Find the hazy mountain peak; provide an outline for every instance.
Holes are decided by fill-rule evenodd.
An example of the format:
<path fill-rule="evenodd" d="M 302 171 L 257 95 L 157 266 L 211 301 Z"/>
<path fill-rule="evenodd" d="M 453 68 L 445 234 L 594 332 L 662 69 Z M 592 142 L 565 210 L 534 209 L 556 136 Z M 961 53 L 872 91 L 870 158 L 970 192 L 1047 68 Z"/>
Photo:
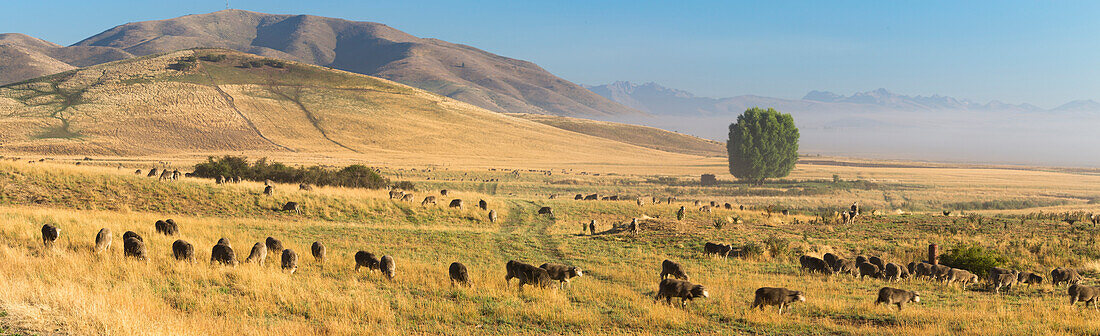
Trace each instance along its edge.
<path fill-rule="evenodd" d="M 1100 111 L 1100 103 L 1090 99 L 1084 100 L 1075 100 L 1059 106 L 1051 110 L 1053 111 L 1062 112 L 1095 112 Z"/>

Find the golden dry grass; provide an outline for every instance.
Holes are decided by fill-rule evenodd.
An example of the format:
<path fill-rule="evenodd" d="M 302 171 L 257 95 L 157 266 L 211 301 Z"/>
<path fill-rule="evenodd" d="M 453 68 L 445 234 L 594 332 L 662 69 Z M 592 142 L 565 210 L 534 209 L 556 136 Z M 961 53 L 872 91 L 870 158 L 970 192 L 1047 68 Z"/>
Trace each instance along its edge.
<path fill-rule="evenodd" d="M 446 188 L 470 204 L 482 198 L 502 214 L 502 223 L 490 224 L 479 209 L 456 210 L 390 201 L 383 192 L 324 187 L 308 193 L 280 184 L 274 197 L 260 196 L 260 183 L 221 185 L 195 179 L 164 183 L 113 168 L 55 163 L 0 162 L 0 285 L 0 326 L 16 332 L 79 334 L 753 334 L 1090 334 L 1100 331 L 1097 312 L 1066 304 L 1065 287 L 1037 286 L 995 296 L 978 286 L 965 290 L 922 280 L 904 281 L 893 286 L 920 291 L 924 300 L 901 311 L 871 303 L 884 281 L 802 275 L 797 269 L 796 254 L 879 255 L 895 263 L 919 259 L 929 241 L 948 248 L 959 243 L 977 243 L 1011 257 L 1010 267 L 1047 272 L 1055 266 L 1077 267 L 1093 280 L 1100 254 L 1094 243 L 1100 233 L 1089 227 L 1072 228 L 1054 219 L 1018 224 L 1013 217 L 987 217 L 985 226 L 964 219 L 919 214 L 870 216 L 854 224 L 805 225 L 821 203 L 838 209 L 855 200 L 873 207 L 886 191 L 913 199 L 949 197 L 958 200 L 1004 197 L 1039 198 L 1053 192 L 1074 197 L 1089 197 L 1097 177 L 1057 172 L 974 169 L 865 168 L 800 165 L 794 176 L 803 188 L 835 174 L 875 180 L 893 190 L 853 190 L 838 186 L 822 194 L 734 197 L 711 194 L 735 189 L 692 187 L 649 182 L 649 175 L 538 174 L 452 169 L 417 170 L 385 169 L 387 175 L 417 182 L 418 198 Z M 267 236 L 276 236 L 302 256 L 299 272 L 291 276 L 272 267 L 244 265 L 234 268 L 208 265 L 209 249 L 218 238 L 227 237 L 240 255 Z M 503 284 L 503 264 L 512 258 L 537 264 L 552 261 L 580 266 L 587 275 L 573 281 L 573 288 L 517 291 Z M 708 286 L 711 296 L 682 309 L 652 303 L 661 259 L 680 260 L 694 281 Z M 753 289 L 764 286 L 782 286 L 805 291 L 810 299 L 780 318 L 773 310 L 748 311 Z M 789 250 L 741 259 L 715 259 L 698 253 L 704 241 L 759 244 L 772 237 L 789 242 Z M 352 273 L 352 254 L 360 249 L 396 257 L 399 276 L 391 283 L 377 274 Z M 679 203 L 638 206 L 632 201 L 577 202 L 563 196 L 589 192 L 640 195 L 678 195 Z M 768 216 L 760 210 L 700 212 L 689 203 L 692 199 L 712 199 L 756 206 L 784 203 L 796 214 Z M 146 263 L 122 258 L 119 236 L 128 229 L 144 235 L 151 257 Z M 580 235 L 579 225 L 595 218 L 601 232 L 636 217 L 644 217 L 640 236 L 618 233 Z M 470 288 L 450 288 L 445 267 L 454 260 L 468 265 L 475 284 Z M 172 261 L 169 245 L 178 238 L 194 243 L 199 261 L 193 264 Z M 106 256 L 91 253 L 92 237 L 104 226 L 115 233 L 115 245 Z M 54 251 L 42 248 L 38 228 L 47 222 L 61 227 L 62 237 Z M 172 217 L 181 225 L 181 237 L 164 237 L 152 231 L 153 221 Z M 329 263 L 323 270 L 313 263 L 307 247 L 316 239 L 328 245 Z M 285 200 L 304 200 L 305 211 L 300 217 L 270 210 Z M 744 222 L 714 229 L 712 219 L 739 216 Z M 535 215 L 533 211 L 544 204 L 555 208 L 555 220 Z M 689 208 L 687 219 L 676 222 L 673 214 L 680 205 Z M 693 179 L 697 167 L 683 167 L 678 178 Z M 1093 205 L 1081 202 L 1061 207 L 1089 210 Z M 486 178 L 500 179 L 494 184 L 478 182 Z"/>

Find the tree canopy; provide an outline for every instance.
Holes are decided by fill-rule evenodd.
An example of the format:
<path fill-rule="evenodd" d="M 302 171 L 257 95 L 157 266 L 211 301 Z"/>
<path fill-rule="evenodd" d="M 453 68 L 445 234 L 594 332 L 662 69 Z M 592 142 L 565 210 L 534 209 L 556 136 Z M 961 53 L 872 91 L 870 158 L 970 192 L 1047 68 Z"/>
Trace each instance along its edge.
<path fill-rule="evenodd" d="M 754 183 L 762 184 L 766 178 L 779 178 L 787 176 L 793 168 L 798 158 L 798 146 L 799 132 L 791 115 L 781 113 L 772 108 L 765 109 L 754 107 L 747 110 L 737 118 L 737 122 L 729 126 L 729 138 L 727 145 L 730 173 L 739 179 Z"/>

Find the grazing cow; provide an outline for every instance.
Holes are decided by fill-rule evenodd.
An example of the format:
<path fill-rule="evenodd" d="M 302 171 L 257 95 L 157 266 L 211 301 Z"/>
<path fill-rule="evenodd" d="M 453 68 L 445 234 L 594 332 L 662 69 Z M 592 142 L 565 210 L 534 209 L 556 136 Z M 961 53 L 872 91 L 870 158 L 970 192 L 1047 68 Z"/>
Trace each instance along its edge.
<path fill-rule="evenodd" d="M 267 254 L 268 249 L 264 243 L 256 242 L 252 248 L 248 257 L 246 258 L 245 263 L 255 262 L 261 266 L 264 266 Z"/>
<path fill-rule="evenodd" d="M 581 269 L 577 267 L 553 263 L 544 263 L 538 267 L 546 270 L 551 279 L 559 281 L 559 288 L 564 288 L 569 282 L 572 277 L 579 277 L 583 275 L 583 273 Z"/>
<path fill-rule="evenodd" d="M 913 273 L 914 277 L 925 277 L 930 279 L 935 276 L 935 265 L 925 262 L 914 263 L 913 269 Z"/>
<path fill-rule="evenodd" d="M 686 211 L 684 206 L 681 206 L 677 211 L 676 215 L 677 219 L 678 220 L 682 220 L 684 217 Z"/>
<path fill-rule="evenodd" d="M 1079 284 L 1074 284 L 1069 287 L 1068 292 L 1070 299 L 1070 304 L 1073 305 L 1080 301 L 1085 302 L 1086 308 L 1091 306 L 1095 308 L 1095 304 L 1098 298 L 1100 298 L 1100 288 L 1092 286 L 1088 286 Z"/>
<path fill-rule="evenodd" d="M 547 215 L 551 218 L 555 217 L 553 212 L 551 208 L 549 207 L 545 207 L 545 206 L 540 208 L 537 212 L 537 214 L 542 215 Z"/>
<path fill-rule="evenodd" d="M 992 287 L 993 291 L 999 293 L 1002 287 L 1006 287 L 1007 290 L 1011 290 L 1016 283 L 1018 276 L 1017 272 L 1014 271 L 1009 273 L 991 273 Z"/>
<path fill-rule="evenodd" d="M 449 203 L 449 207 L 453 208 L 457 208 L 461 209 L 463 206 L 463 200 L 459 199 L 454 199 Z"/>
<path fill-rule="evenodd" d="M 805 270 L 809 273 L 820 273 L 830 275 L 834 273 L 832 268 L 822 259 L 810 256 L 804 255 L 800 257 L 801 268 Z"/>
<path fill-rule="evenodd" d="M 283 206 L 282 211 L 292 211 L 299 215 L 300 215 L 300 208 L 298 203 L 296 202 L 288 202 Z"/>
<path fill-rule="evenodd" d="M 297 253 L 290 249 L 284 249 L 281 254 L 281 267 L 284 271 L 288 271 L 291 275 L 297 270 L 298 266 L 298 257 Z"/>
<path fill-rule="evenodd" d="M 581 194 L 576 194 L 574 198 L 574 200 L 583 200 L 584 198 L 585 197 Z"/>
<path fill-rule="evenodd" d="M 99 253 L 103 252 L 109 249 L 111 245 L 113 237 L 112 237 L 110 228 L 102 228 L 97 234 L 95 238 L 95 243 L 94 252 Z"/>
<path fill-rule="evenodd" d="M 160 181 L 171 180 L 172 174 L 171 172 L 167 170 L 163 170 L 159 177 L 159 179 Z"/>
<path fill-rule="evenodd" d="M 1051 282 L 1055 287 L 1061 283 L 1072 284 L 1076 284 L 1080 282 L 1082 278 L 1075 270 L 1059 267 L 1051 271 Z"/>
<path fill-rule="evenodd" d="M 388 192 L 389 196 L 389 199 L 400 199 L 405 196 L 404 195 L 405 193 L 401 191 L 397 190 L 392 190 Z"/>
<path fill-rule="evenodd" d="M 426 206 L 429 204 L 436 205 L 436 197 L 434 196 L 426 196 L 422 202 L 422 206 Z"/>
<path fill-rule="evenodd" d="M 156 168 L 152 168 L 147 175 L 147 177 L 156 177 L 158 173 L 158 169 Z"/>
<path fill-rule="evenodd" d="M 887 305 L 892 304 L 896 305 L 899 311 L 903 308 L 904 304 L 911 302 L 916 303 L 920 303 L 920 297 L 918 292 L 886 287 L 882 287 L 878 293 L 876 304 L 885 304 Z"/>
<path fill-rule="evenodd" d="M 885 269 L 885 262 L 880 258 L 876 256 L 872 256 L 868 258 L 867 262 L 868 262 L 875 265 L 879 267 L 880 271 Z"/>
<path fill-rule="evenodd" d="M 507 273 L 505 277 L 507 284 L 513 278 L 517 278 L 519 282 L 519 287 L 522 291 L 523 285 L 530 285 L 544 288 L 549 286 L 551 280 L 549 274 L 545 269 L 539 268 L 529 264 L 510 260 L 506 265 L 506 269 Z"/>
<path fill-rule="evenodd" d="M 876 265 L 866 262 L 857 264 L 857 268 L 859 269 L 860 279 L 862 279 L 866 276 L 870 276 L 873 278 L 881 278 L 881 270 Z"/>
<path fill-rule="evenodd" d="M 779 314 L 781 315 L 784 309 L 794 302 L 805 302 L 805 296 L 799 291 L 795 291 L 784 288 L 763 287 L 755 290 L 755 297 L 750 309 L 759 307 L 763 310 L 765 306 L 779 306 Z"/>
<path fill-rule="evenodd" d="M 304 191 L 312 191 L 313 189 L 313 187 L 311 185 L 307 184 L 300 184 L 299 186 L 299 190 Z"/>
<path fill-rule="evenodd" d="M 487 202 L 484 200 L 479 200 L 478 206 L 483 210 L 488 210 L 487 207 Z"/>
<path fill-rule="evenodd" d="M 410 202 L 414 202 L 415 197 L 414 196 L 412 193 L 406 193 L 405 195 L 401 197 L 401 201 Z"/>
<path fill-rule="evenodd" d="M 166 221 L 162 220 L 155 221 L 155 230 L 157 233 L 161 233 L 165 235 L 169 235 L 169 236 L 173 235 L 178 232 L 178 227 L 173 220 L 169 219 L 171 220 Z"/>
<path fill-rule="evenodd" d="M 264 189 L 263 194 L 269 196 L 273 194 L 273 186 L 269 185 L 266 185 Z"/>
<path fill-rule="evenodd" d="M 224 184 L 226 181 L 224 177 L 224 176 L 219 175 L 216 179 L 216 184 Z"/>
<path fill-rule="evenodd" d="M 354 257 L 356 264 L 355 269 L 356 273 L 360 268 L 360 267 L 364 267 L 371 271 L 378 269 L 380 261 L 371 253 L 361 250 L 356 253 Z"/>
<path fill-rule="evenodd" d="M 467 269 L 465 265 L 459 262 L 453 262 L 449 267 L 449 274 L 451 282 L 452 288 L 457 281 L 460 285 L 469 286 L 469 278 Z"/>
<path fill-rule="evenodd" d="M 662 279 L 664 279 L 671 275 L 672 276 L 678 279 L 686 280 L 690 280 L 683 268 L 680 264 L 667 259 L 662 262 L 662 270 L 660 275 Z"/>
<path fill-rule="evenodd" d="M 59 230 L 54 225 L 46 224 L 41 227 L 42 238 L 44 246 L 48 248 L 52 248 L 54 243 L 59 237 Z"/>
<path fill-rule="evenodd" d="M 933 274 L 934 278 L 938 281 L 945 281 L 948 274 L 952 268 L 948 266 L 940 264 L 936 264 L 938 265 L 933 265 Z"/>
<path fill-rule="evenodd" d="M 233 249 L 229 245 L 220 243 L 215 245 L 212 249 L 211 256 L 211 263 L 219 263 L 224 265 L 235 266 L 238 264 Z"/>
<path fill-rule="evenodd" d="M 695 298 L 706 298 L 710 296 L 703 285 L 697 285 L 685 280 L 669 279 L 662 279 L 659 284 L 658 292 L 655 298 L 655 303 L 662 298 L 666 299 L 666 304 L 671 304 L 671 299 L 675 297 L 681 298 L 681 308 L 685 307 L 687 302 Z"/>
<path fill-rule="evenodd" d="M 639 227 L 637 218 L 633 218 L 628 228 L 630 233 L 635 236 L 638 232 Z"/>
<path fill-rule="evenodd" d="M 216 245 L 220 245 L 231 246 L 230 242 L 227 238 L 223 237 L 224 238 L 220 238 L 216 243 Z"/>
<path fill-rule="evenodd" d="M 448 194 L 448 190 L 444 189 L 440 191 L 441 196 L 447 196 Z"/>
<path fill-rule="evenodd" d="M 495 223 L 497 220 L 497 212 L 494 210 L 490 210 L 488 214 L 488 219 L 489 219 L 491 223 Z"/>
<path fill-rule="evenodd" d="M 859 255 L 855 257 L 855 260 L 856 264 L 859 264 L 868 262 L 868 260 L 865 256 L 861 255 Z"/>
<path fill-rule="evenodd" d="M 597 194 L 589 194 L 591 195 L 586 195 L 584 198 L 584 200 L 588 201 L 589 200 L 599 200 L 599 195 Z"/>
<path fill-rule="evenodd" d="M 311 251 L 316 261 L 320 264 L 322 269 L 324 265 L 326 254 L 326 248 L 320 241 L 315 241 L 311 246 Z"/>
<path fill-rule="evenodd" d="M 176 240 L 172 245 L 173 257 L 178 260 L 194 261 L 194 250 L 193 245 L 181 239 L 182 240 Z"/>
<path fill-rule="evenodd" d="M 143 171 L 140 169 L 136 169 L 138 170 L 135 170 L 134 174 L 137 175 L 142 175 Z"/>
<path fill-rule="evenodd" d="M 838 258 L 834 267 L 834 271 L 837 273 L 845 273 L 849 274 L 853 276 L 859 276 L 859 270 L 854 260 L 849 260 L 841 258 Z"/>
<path fill-rule="evenodd" d="M 124 255 L 128 257 L 132 257 L 139 260 L 146 260 L 147 258 L 145 246 L 143 241 L 135 238 L 131 237 L 124 240 Z"/>
<path fill-rule="evenodd" d="M 723 207 L 727 210 L 732 210 L 733 208 L 733 206 L 729 203 L 725 203 Z"/>

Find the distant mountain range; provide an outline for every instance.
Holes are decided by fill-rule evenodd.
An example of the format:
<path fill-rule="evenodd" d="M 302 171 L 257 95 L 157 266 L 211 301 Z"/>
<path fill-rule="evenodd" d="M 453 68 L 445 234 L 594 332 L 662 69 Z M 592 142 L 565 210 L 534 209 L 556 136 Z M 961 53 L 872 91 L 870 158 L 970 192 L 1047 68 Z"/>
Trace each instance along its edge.
<path fill-rule="evenodd" d="M 416 37 L 380 23 L 362 22 L 306 15 L 276 15 L 237 10 L 225 10 L 209 14 L 191 15 L 165 20 L 130 23 L 113 28 L 67 47 L 21 34 L 0 34 L 0 85 L 29 79 L 91 65 L 141 56 L 199 47 L 227 48 L 262 56 L 308 63 L 388 79 L 446 96 L 497 112 L 592 116 L 628 115 L 641 113 L 592 93 L 578 85 L 555 76 L 533 63 L 492 54 L 473 47 L 434 39 Z"/>
<path fill-rule="evenodd" d="M 751 107 L 772 107 L 785 112 L 872 112 L 877 111 L 894 112 L 945 111 L 1007 112 L 1100 112 L 1100 103 L 1092 100 L 1081 100 L 1073 101 L 1051 109 L 1044 109 L 1031 104 L 1010 104 L 997 101 L 981 104 L 971 100 L 938 95 L 928 96 L 912 96 L 897 94 L 881 88 L 876 90 L 857 93 L 847 96 L 825 91 L 811 91 L 802 98 L 797 100 L 749 95 L 720 98 L 699 97 L 689 92 L 665 87 L 655 83 L 636 84 L 630 82 L 620 81 L 609 84 L 585 87 L 602 96 L 632 108 L 657 115 L 736 115 Z"/>

